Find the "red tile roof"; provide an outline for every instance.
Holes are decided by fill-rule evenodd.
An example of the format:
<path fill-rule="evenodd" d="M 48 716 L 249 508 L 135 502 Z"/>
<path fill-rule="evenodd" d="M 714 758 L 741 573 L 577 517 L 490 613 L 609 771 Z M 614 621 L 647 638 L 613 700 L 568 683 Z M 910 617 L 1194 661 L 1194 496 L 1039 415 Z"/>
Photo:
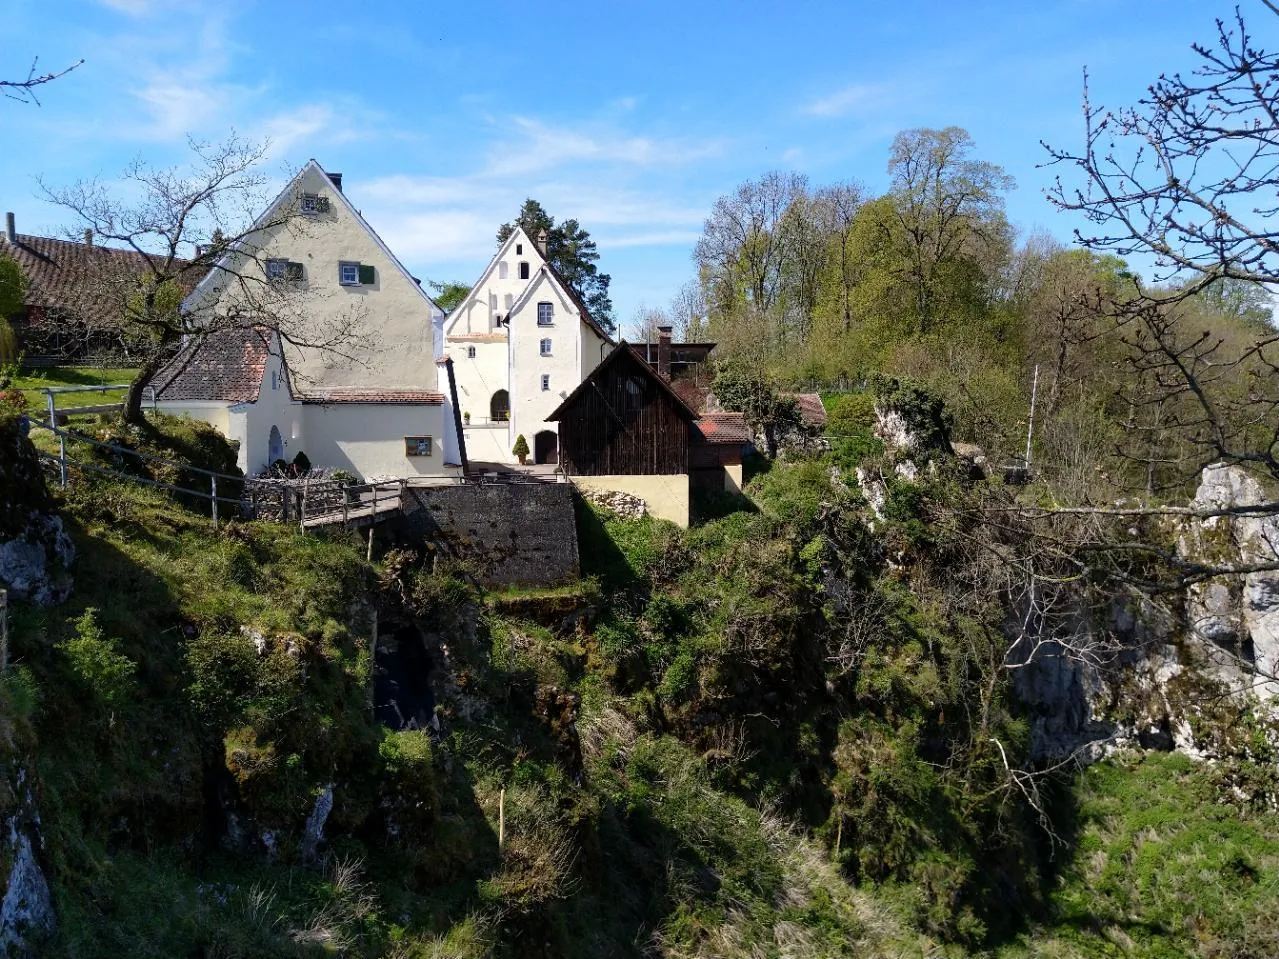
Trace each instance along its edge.
<path fill-rule="evenodd" d="M 120 300 L 103 293 L 103 286 L 110 290 L 114 277 L 147 272 L 145 257 L 137 252 L 54 238 L 17 234 L 15 243 L 10 243 L 4 233 L 0 231 L 0 255 L 8 255 L 17 261 L 22 268 L 28 283 L 25 306 L 77 317 L 88 323 L 105 324 L 116 320 L 121 312 Z M 192 270 L 182 285 L 187 292 L 193 289 L 199 278 Z M 187 261 L 179 260 L 176 265 L 180 269 L 188 265 Z M 96 282 L 105 276 L 106 282 Z"/>
<path fill-rule="evenodd" d="M 303 403 L 324 405 L 341 404 L 394 405 L 442 405 L 445 399 L 443 393 L 415 390 L 339 389 L 313 390 L 298 397 Z"/>
<path fill-rule="evenodd" d="M 703 443 L 714 444 L 729 444 L 740 445 L 753 442 L 754 436 L 746 425 L 743 413 L 711 413 L 703 415 L 693 423 L 695 437 Z"/>
<path fill-rule="evenodd" d="M 150 380 L 159 401 L 188 401 L 255 402 L 258 398 L 270 349 L 272 334 L 264 329 L 233 329 L 210 334 L 201 342 L 181 351 Z"/>

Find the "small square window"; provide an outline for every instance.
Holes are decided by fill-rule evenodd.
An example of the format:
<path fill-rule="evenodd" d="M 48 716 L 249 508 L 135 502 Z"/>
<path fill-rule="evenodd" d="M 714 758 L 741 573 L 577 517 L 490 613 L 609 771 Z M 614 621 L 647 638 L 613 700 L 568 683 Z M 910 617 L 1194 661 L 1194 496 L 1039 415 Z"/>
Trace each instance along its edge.
<path fill-rule="evenodd" d="M 405 455 L 409 457 L 415 457 L 428 456 L 432 455 L 433 440 L 431 436 L 410 436 L 405 438 Z"/>
<path fill-rule="evenodd" d="M 304 193 L 301 198 L 300 206 L 301 210 L 304 214 L 312 214 L 325 213 L 329 212 L 329 202 L 328 198 L 314 194 L 306 194 Z"/>
<path fill-rule="evenodd" d="M 541 375 L 540 384 L 542 391 L 550 391 L 550 376 L 546 374 Z"/>
<path fill-rule="evenodd" d="M 466 354 L 468 359 L 474 359 L 476 356 L 476 346 L 468 346 L 466 349 Z"/>
<path fill-rule="evenodd" d="M 549 302 L 539 302 L 537 306 L 537 322 L 539 326 L 552 326 L 554 321 L 553 304 Z"/>
<path fill-rule="evenodd" d="M 268 258 L 265 262 L 265 271 L 268 279 L 284 279 L 288 277 L 288 271 L 289 263 L 286 259 L 278 258 Z"/>
<path fill-rule="evenodd" d="M 360 285 L 360 264 L 353 262 L 341 262 L 339 265 L 339 279 L 340 285 L 349 286 L 356 286 Z"/>
<path fill-rule="evenodd" d="M 545 356 L 550 356 L 552 353 L 552 340 L 549 338 L 544 338 L 540 340 L 540 355 Z"/>

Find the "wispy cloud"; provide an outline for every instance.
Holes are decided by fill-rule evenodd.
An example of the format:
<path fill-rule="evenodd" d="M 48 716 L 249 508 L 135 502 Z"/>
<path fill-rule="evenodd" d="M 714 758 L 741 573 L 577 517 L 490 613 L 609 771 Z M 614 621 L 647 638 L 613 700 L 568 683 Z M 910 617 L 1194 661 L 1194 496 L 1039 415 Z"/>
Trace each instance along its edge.
<path fill-rule="evenodd" d="M 717 141 L 628 135 L 614 128 L 577 128 L 561 125 L 549 125 L 537 119 L 516 116 L 508 122 L 519 135 L 516 142 L 504 141 L 491 157 L 492 172 L 504 174 L 525 174 L 577 162 L 599 163 L 616 163 L 636 167 L 671 166 L 708 158 L 721 152 L 724 146 Z"/>
<path fill-rule="evenodd" d="M 803 108 L 803 112 L 812 116 L 829 117 L 840 117 L 855 113 L 868 112 L 883 106 L 890 90 L 882 84 L 852 84 L 832 94 L 808 102 Z"/>
<path fill-rule="evenodd" d="M 96 0 L 102 5 L 119 12 L 134 16 L 140 16 L 148 12 L 151 7 L 151 0 Z"/>

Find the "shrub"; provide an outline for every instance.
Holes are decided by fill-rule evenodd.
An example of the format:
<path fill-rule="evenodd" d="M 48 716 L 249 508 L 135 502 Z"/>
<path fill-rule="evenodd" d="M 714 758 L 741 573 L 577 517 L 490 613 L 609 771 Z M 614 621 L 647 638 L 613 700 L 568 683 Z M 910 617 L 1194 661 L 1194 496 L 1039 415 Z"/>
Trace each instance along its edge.
<path fill-rule="evenodd" d="M 114 708 L 126 701 L 133 689 L 136 664 L 118 650 L 118 640 L 106 637 L 97 622 L 97 609 L 90 607 L 76 621 L 76 636 L 64 642 L 61 646 L 77 675 L 92 688 L 97 696 L 109 707 Z"/>
<path fill-rule="evenodd" d="M 513 455 L 523 458 L 528 456 L 530 451 L 527 441 L 523 434 L 518 435 L 512 450 Z"/>

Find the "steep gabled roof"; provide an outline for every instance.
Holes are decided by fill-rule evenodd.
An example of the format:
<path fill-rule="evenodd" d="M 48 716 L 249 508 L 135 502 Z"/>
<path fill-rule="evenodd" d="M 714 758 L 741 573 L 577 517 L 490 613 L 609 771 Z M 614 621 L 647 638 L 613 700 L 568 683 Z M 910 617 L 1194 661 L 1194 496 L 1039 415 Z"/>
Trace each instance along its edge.
<path fill-rule="evenodd" d="M 26 306 L 61 313 L 85 322 L 105 324 L 119 320 L 120 304 L 101 294 L 101 288 L 95 281 L 98 276 L 134 272 L 141 275 L 150 271 L 145 256 L 135 251 L 68 240 L 21 234 L 16 235 L 16 243 L 10 243 L 4 233 L 0 233 L 0 254 L 7 254 L 20 265 L 27 280 Z M 196 284 L 196 277 L 184 275 L 184 287 L 188 293 Z M 182 271 L 190 265 L 186 260 L 175 260 L 175 266 Z"/>
<path fill-rule="evenodd" d="M 801 417 L 807 425 L 814 428 L 821 429 L 826 426 L 827 417 L 824 405 L 819 394 L 813 393 L 782 394 L 795 400 Z"/>
<path fill-rule="evenodd" d="M 637 365 L 643 375 L 658 386 L 659 390 L 667 395 L 675 405 L 677 412 L 691 421 L 697 419 L 697 415 L 670 386 L 626 341 L 622 340 L 614 348 L 583 380 L 546 419 L 551 422 L 560 420 L 564 411 L 576 401 L 607 368 L 624 356 L 629 356 L 637 361 Z"/>
<path fill-rule="evenodd" d="M 266 367 L 276 335 L 265 328 L 220 330 L 203 337 L 182 350 L 152 378 L 150 384 L 158 401 L 209 401 L 235 403 L 257 401 Z"/>
<path fill-rule="evenodd" d="M 443 312 L 354 206 L 342 190 L 338 187 L 313 157 L 285 186 L 281 192 L 255 220 L 245 236 L 251 236 L 260 226 L 266 222 L 291 199 L 296 185 L 302 181 L 309 172 L 316 172 L 333 187 L 332 198 L 342 206 L 368 234 L 392 263 L 429 306 L 434 317 L 437 313 L 442 316 Z M 203 292 L 214 276 L 224 273 L 224 265 L 238 252 L 234 246 L 223 255 L 189 295 L 184 303 L 184 308 L 193 297 Z"/>
<path fill-rule="evenodd" d="M 531 247 L 537 259 L 546 265 L 546 260 L 535 242 L 531 240 L 521 226 L 517 225 L 512 233 L 499 247 L 466 295 L 448 315 L 445 322 L 450 328 L 463 314 L 462 308 L 479 296 L 487 281 L 508 249 L 520 239 Z M 532 271 L 528 282 L 532 283 Z M 446 329 L 445 335 L 450 336 Z"/>
<path fill-rule="evenodd" d="M 595 320 L 581 298 L 549 262 L 544 261 L 538 272 L 547 276 L 579 312 L 582 319 L 608 344 L 614 344 L 613 340 Z M 528 284 L 520 295 L 513 303 L 508 313 L 518 312 L 532 296 L 535 282 L 537 277 L 534 275 L 529 278 Z"/>

